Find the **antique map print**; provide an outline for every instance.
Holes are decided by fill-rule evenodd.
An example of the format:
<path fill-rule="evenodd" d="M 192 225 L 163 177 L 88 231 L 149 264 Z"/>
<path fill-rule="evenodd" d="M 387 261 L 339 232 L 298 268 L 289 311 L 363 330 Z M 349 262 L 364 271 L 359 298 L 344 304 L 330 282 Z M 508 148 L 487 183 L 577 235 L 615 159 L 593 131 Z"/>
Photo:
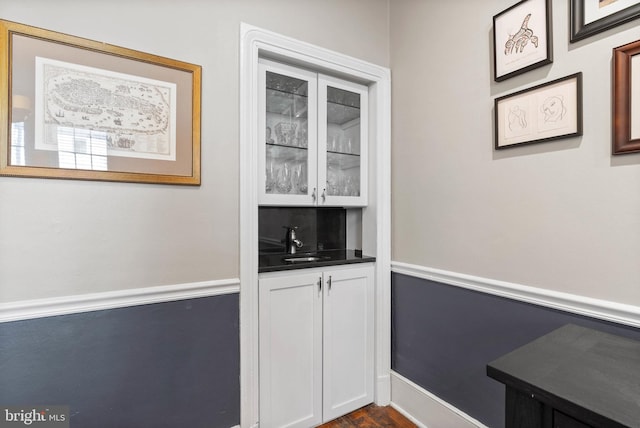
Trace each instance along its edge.
<path fill-rule="evenodd" d="M 112 156 L 175 161 L 176 157 L 176 85 L 172 83 L 39 57 L 36 58 L 36 149 L 58 151 L 63 143 L 68 146 L 68 135 L 84 135 L 76 142 L 79 146 L 86 143 L 87 135 L 90 139 L 106 142 L 107 155 Z"/>

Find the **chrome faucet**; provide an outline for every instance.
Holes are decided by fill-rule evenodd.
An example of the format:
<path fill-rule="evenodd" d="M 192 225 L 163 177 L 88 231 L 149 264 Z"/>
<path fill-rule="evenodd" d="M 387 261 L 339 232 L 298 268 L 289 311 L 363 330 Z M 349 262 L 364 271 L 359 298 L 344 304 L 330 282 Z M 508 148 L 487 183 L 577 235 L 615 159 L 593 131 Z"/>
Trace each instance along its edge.
<path fill-rule="evenodd" d="M 286 243 L 286 250 L 287 254 L 295 254 L 297 249 L 301 248 L 303 246 L 303 242 L 296 237 L 296 231 L 297 227 L 293 227 L 283 226 L 287 229 L 285 241 Z"/>

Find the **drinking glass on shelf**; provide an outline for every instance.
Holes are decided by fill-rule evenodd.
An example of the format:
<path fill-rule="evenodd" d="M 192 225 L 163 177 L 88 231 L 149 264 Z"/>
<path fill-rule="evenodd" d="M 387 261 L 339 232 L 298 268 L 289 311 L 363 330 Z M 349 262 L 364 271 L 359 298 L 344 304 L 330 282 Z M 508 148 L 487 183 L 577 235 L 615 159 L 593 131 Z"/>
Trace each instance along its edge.
<path fill-rule="evenodd" d="M 344 139 L 340 136 L 339 136 L 337 141 L 337 145 L 335 149 L 335 151 L 341 153 L 345 153 L 345 143 Z"/>
<path fill-rule="evenodd" d="M 329 138 L 328 145 L 328 151 L 335 152 L 336 150 L 337 143 L 336 142 L 336 137 L 335 135 L 331 135 Z"/>
<path fill-rule="evenodd" d="M 305 125 L 301 126 L 298 132 L 298 136 L 299 146 L 300 147 L 306 148 L 308 145 L 308 140 L 307 129 Z"/>
<path fill-rule="evenodd" d="M 292 190 L 294 194 L 299 194 L 300 192 L 300 184 L 301 170 L 301 166 L 302 165 L 298 164 L 293 167 L 292 178 Z"/>
<path fill-rule="evenodd" d="M 352 178 L 349 174 L 346 178 L 345 182 L 344 193 L 345 196 L 353 196 L 355 189 Z"/>
<path fill-rule="evenodd" d="M 290 193 L 292 187 L 291 174 L 291 168 L 288 162 L 284 162 L 279 172 L 278 183 L 278 189 L 279 193 L 286 194 Z"/>
<path fill-rule="evenodd" d="M 300 167 L 300 173 L 298 185 L 299 190 L 300 194 L 307 194 L 308 190 L 307 174 L 306 170 L 306 166 L 305 166 L 301 164 Z"/>
<path fill-rule="evenodd" d="M 275 142 L 273 138 L 272 137 L 272 132 L 271 128 L 267 126 L 265 132 L 265 139 L 267 144 L 274 144 Z"/>
<path fill-rule="evenodd" d="M 266 193 L 272 193 L 276 184 L 276 172 L 274 169 L 273 160 L 269 159 L 267 162 L 265 174 L 266 174 L 265 189 Z"/>

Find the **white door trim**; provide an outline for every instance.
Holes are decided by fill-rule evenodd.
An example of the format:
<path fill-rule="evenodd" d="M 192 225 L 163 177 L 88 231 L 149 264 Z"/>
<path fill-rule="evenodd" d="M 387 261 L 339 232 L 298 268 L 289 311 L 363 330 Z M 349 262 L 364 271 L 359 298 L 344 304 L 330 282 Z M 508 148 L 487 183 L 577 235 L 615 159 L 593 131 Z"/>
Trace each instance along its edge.
<path fill-rule="evenodd" d="M 258 57 L 262 56 L 312 68 L 319 72 L 330 71 L 336 75 L 369 85 L 370 99 L 375 107 L 374 118 L 370 126 L 370 141 L 374 142 L 370 151 L 370 189 L 375 189 L 370 195 L 368 207 L 363 209 L 363 252 L 376 256 L 376 303 L 375 314 L 376 336 L 375 344 L 376 352 L 375 370 L 376 374 L 375 402 L 384 405 L 390 403 L 390 176 L 390 73 L 389 69 L 246 24 L 241 22 L 240 33 L 240 265 L 240 309 L 241 427 L 248 428 L 259 425 L 258 348 L 258 177 L 257 129 L 258 117 Z"/>

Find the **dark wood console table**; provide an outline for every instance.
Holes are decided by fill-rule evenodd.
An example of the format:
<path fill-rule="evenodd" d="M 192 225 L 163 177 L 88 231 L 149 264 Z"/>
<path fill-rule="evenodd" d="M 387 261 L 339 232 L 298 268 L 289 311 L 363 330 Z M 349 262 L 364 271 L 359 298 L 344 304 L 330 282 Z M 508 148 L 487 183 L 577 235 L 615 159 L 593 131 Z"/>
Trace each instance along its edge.
<path fill-rule="evenodd" d="M 568 324 L 488 364 L 487 375 L 506 385 L 506 428 L 573 428 L 628 427 L 640 428 L 640 342 L 574 325 Z"/>

